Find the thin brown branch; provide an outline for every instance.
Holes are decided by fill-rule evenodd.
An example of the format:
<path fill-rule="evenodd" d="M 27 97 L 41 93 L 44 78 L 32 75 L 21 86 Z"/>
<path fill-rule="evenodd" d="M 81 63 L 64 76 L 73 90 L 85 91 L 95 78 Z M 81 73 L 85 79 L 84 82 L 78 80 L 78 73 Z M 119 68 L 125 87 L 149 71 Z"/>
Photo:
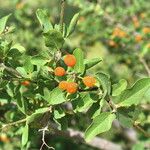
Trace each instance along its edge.
<path fill-rule="evenodd" d="M 138 130 L 143 133 L 144 136 L 150 138 L 150 133 L 146 132 L 141 126 L 135 123 L 133 126 Z"/>
<path fill-rule="evenodd" d="M 65 4 L 65 0 L 61 0 L 61 6 L 60 19 L 60 31 L 63 35 L 64 22 L 64 18 Z"/>
<path fill-rule="evenodd" d="M 21 77 L 20 73 L 14 69 L 10 67 L 7 67 L 5 64 L 1 63 L 0 64 L 0 68 L 2 68 L 11 73 L 17 77 L 19 77 L 17 78 Z"/>
<path fill-rule="evenodd" d="M 42 132 L 42 142 L 43 142 L 40 148 L 40 150 L 43 150 L 44 145 L 49 149 L 56 150 L 54 148 L 49 146 L 45 141 L 45 137 L 46 131 L 50 131 L 48 129 L 48 124 L 47 126 L 41 129 L 39 129 L 39 132 Z"/>
<path fill-rule="evenodd" d="M 0 129 L 1 130 L 2 130 L 8 127 L 16 125 L 22 123 L 26 122 L 27 118 L 26 118 L 19 120 L 15 122 L 9 123 L 5 125 L 3 125 Z"/>
<path fill-rule="evenodd" d="M 147 72 L 148 76 L 150 76 L 150 68 L 143 57 L 139 57 L 139 61 L 143 64 L 144 67 Z"/>

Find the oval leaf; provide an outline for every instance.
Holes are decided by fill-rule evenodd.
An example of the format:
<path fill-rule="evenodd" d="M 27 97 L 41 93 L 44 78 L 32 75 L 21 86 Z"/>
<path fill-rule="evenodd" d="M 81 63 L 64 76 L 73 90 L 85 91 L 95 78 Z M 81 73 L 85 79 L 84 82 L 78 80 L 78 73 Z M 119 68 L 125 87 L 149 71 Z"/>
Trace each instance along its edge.
<path fill-rule="evenodd" d="M 79 97 L 73 101 L 72 102 L 74 107 L 75 107 L 74 111 L 77 112 L 86 112 L 92 105 L 92 104 L 96 102 L 96 101 L 91 98 L 89 93 L 81 93 L 80 96 L 81 97 Z"/>
<path fill-rule="evenodd" d="M 74 31 L 78 21 L 79 17 L 79 13 L 78 13 L 74 15 L 70 23 L 67 34 L 67 37 L 71 35 Z"/>
<path fill-rule="evenodd" d="M 11 14 L 10 14 L 6 16 L 1 18 L 0 21 L 0 34 L 4 31 L 7 21 Z"/>
<path fill-rule="evenodd" d="M 92 67 L 96 65 L 103 60 L 100 58 L 94 58 L 90 60 L 87 60 L 87 58 L 84 62 L 86 69 L 92 68 Z"/>
<path fill-rule="evenodd" d="M 38 118 L 46 112 L 50 111 L 49 110 L 48 108 L 40 108 L 38 109 L 31 115 L 27 117 L 27 124 L 29 124 Z"/>
<path fill-rule="evenodd" d="M 88 141 L 89 141 L 97 135 L 104 132 L 108 131 L 111 127 L 112 123 L 116 116 L 114 115 L 116 114 L 112 114 L 109 112 L 105 112 L 103 113 L 102 113 L 94 118 L 92 123 L 87 129 L 85 132 L 85 140 Z"/>
<path fill-rule="evenodd" d="M 82 50 L 78 48 L 76 49 L 75 49 L 73 53 L 76 58 L 76 65 L 74 66 L 74 70 L 78 73 L 82 73 L 80 74 L 84 73 L 85 68 L 84 61 L 84 55 Z"/>
<path fill-rule="evenodd" d="M 116 96 L 121 94 L 123 90 L 124 91 L 126 89 L 127 85 L 127 81 L 123 79 L 122 79 L 116 84 L 112 85 L 112 96 Z"/>
<path fill-rule="evenodd" d="M 38 9 L 36 12 L 36 15 L 40 23 L 43 28 L 44 32 L 46 32 L 52 29 L 53 29 L 53 27 L 50 21 L 49 15 L 47 10 Z"/>
<path fill-rule="evenodd" d="M 103 90 L 103 99 L 106 95 L 110 95 L 111 91 L 111 86 L 110 77 L 106 74 L 102 72 L 98 72 L 96 75 L 97 78 L 102 86 Z"/>
<path fill-rule="evenodd" d="M 51 91 L 49 91 L 46 87 L 44 90 L 44 94 L 43 98 L 51 105 L 55 105 L 60 104 L 66 101 L 63 93 L 59 88 L 56 88 Z"/>
<path fill-rule="evenodd" d="M 118 102 L 117 106 L 118 104 L 118 107 L 126 106 L 130 106 L 134 104 L 135 105 L 139 104 L 143 97 L 144 97 L 145 93 L 150 87 L 150 78 L 145 78 L 138 80 L 131 88 L 126 90 L 119 96 L 117 102 Z"/>
<path fill-rule="evenodd" d="M 45 39 L 45 44 L 46 46 L 51 48 L 52 50 L 56 50 L 57 48 L 57 50 L 61 48 L 62 48 L 62 47 L 64 43 L 64 39 L 62 35 L 59 31 L 55 30 L 51 30 L 43 34 Z"/>
<path fill-rule="evenodd" d="M 29 129 L 29 125 L 27 123 L 23 129 L 22 138 L 22 146 L 25 146 L 28 141 L 28 137 Z"/>

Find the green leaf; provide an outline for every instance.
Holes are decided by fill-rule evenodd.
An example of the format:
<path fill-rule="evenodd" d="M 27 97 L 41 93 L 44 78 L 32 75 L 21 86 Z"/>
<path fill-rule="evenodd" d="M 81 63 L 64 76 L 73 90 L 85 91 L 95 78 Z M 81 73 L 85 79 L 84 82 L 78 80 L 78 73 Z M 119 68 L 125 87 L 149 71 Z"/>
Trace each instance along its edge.
<path fill-rule="evenodd" d="M 111 91 L 111 86 L 110 77 L 106 74 L 102 72 L 98 72 L 96 75 L 96 76 L 100 83 L 101 86 L 102 84 L 103 92 L 103 99 L 106 95 L 110 95 Z"/>
<path fill-rule="evenodd" d="M 145 93 L 144 98 L 144 102 L 149 102 L 150 104 L 150 87 Z"/>
<path fill-rule="evenodd" d="M 34 65 L 40 66 L 44 66 L 49 60 L 48 60 L 41 56 L 37 55 L 35 57 L 34 55 L 31 59 L 31 63 Z"/>
<path fill-rule="evenodd" d="M 112 114 L 109 112 L 104 112 L 94 118 L 92 123 L 87 129 L 85 132 L 85 140 L 88 141 L 89 141 L 97 135 L 104 132 L 108 131 L 111 127 L 112 123 L 116 116 L 114 115 L 116 114 Z"/>
<path fill-rule="evenodd" d="M 55 119 L 59 119 L 65 116 L 65 112 L 64 111 L 61 107 L 57 107 L 54 111 L 54 117 Z"/>
<path fill-rule="evenodd" d="M 50 17 L 47 10 L 37 9 L 36 14 L 37 17 L 40 23 L 43 28 L 44 32 L 46 32 L 52 29 L 53 29 L 53 27 L 50 21 Z"/>
<path fill-rule="evenodd" d="M 116 84 L 112 85 L 112 96 L 117 96 L 121 94 L 123 90 L 124 91 L 126 89 L 127 85 L 127 81 L 123 79 L 122 79 Z"/>
<path fill-rule="evenodd" d="M 73 101 L 72 102 L 74 107 L 75 107 L 74 111 L 76 112 L 76 111 L 80 112 L 84 112 L 88 110 L 92 105 L 95 101 L 91 98 L 89 93 L 81 93 L 80 96 L 81 97 L 79 97 Z"/>
<path fill-rule="evenodd" d="M 12 40 L 11 42 L 5 41 L 7 40 L 4 40 L 0 41 L 0 53 L 1 59 L 4 55 L 6 57 L 8 54 L 12 45 Z"/>
<path fill-rule="evenodd" d="M 29 135 L 28 136 L 29 132 L 29 125 L 27 123 L 24 128 L 23 126 L 22 139 L 22 146 L 25 146 L 27 144 Z"/>
<path fill-rule="evenodd" d="M 130 128 L 132 127 L 134 122 L 133 121 L 133 120 L 124 114 L 118 113 L 117 114 L 117 118 L 119 122 L 123 127 Z"/>
<path fill-rule="evenodd" d="M 29 124 L 33 122 L 35 120 L 44 114 L 44 113 L 49 111 L 49 109 L 47 108 L 40 108 L 36 110 L 32 115 L 27 117 L 27 124 Z"/>
<path fill-rule="evenodd" d="M 28 77 L 27 73 L 23 67 L 17 67 L 16 70 L 20 73 L 22 77 L 27 78 L 28 78 Z"/>
<path fill-rule="evenodd" d="M 135 106 L 131 105 L 133 106 L 127 107 L 129 108 L 123 107 L 121 107 L 117 109 L 117 118 L 120 123 L 123 127 L 127 127 L 130 128 L 132 127 L 134 122 L 138 119 L 141 112 L 141 109 L 139 107 Z"/>
<path fill-rule="evenodd" d="M 62 90 L 61 90 L 58 88 L 53 89 L 51 92 L 46 88 L 44 88 L 44 94 L 43 98 L 51 105 L 55 105 L 60 104 L 66 101 L 63 93 Z"/>
<path fill-rule="evenodd" d="M 148 45 L 145 45 L 140 53 L 140 57 L 143 57 L 150 52 L 150 47 L 149 49 Z"/>
<path fill-rule="evenodd" d="M 58 127 L 57 126 L 58 130 L 67 130 L 68 126 L 68 122 L 67 117 L 62 117 L 64 118 L 58 119 L 53 118 L 53 119 L 57 125 Z"/>
<path fill-rule="evenodd" d="M 34 69 L 34 67 L 32 63 L 31 62 L 31 58 L 33 57 L 29 56 L 26 56 L 26 58 L 24 64 L 24 68 L 27 73 L 32 73 Z"/>
<path fill-rule="evenodd" d="M 17 50 L 21 53 L 25 53 L 26 51 L 26 49 L 19 43 L 17 43 L 11 47 L 11 51 L 12 50 L 16 49 Z"/>
<path fill-rule="evenodd" d="M 74 31 L 78 21 L 79 17 L 79 13 L 78 13 L 74 15 L 70 23 L 67 34 L 67 37 L 71 35 Z"/>
<path fill-rule="evenodd" d="M 145 150 L 145 144 L 143 143 L 137 143 L 133 145 L 132 150 Z"/>
<path fill-rule="evenodd" d="M 150 78 L 145 78 L 138 80 L 131 88 L 126 90 L 123 92 L 122 93 L 117 99 L 117 103 L 118 107 L 126 106 L 130 106 L 134 104 L 135 105 L 139 104 L 143 97 L 144 97 L 145 93 L 148 89 L 150 86 Z"/>
<path fill-rule="evenodd" d="M 78 73 L 82 73 L 80 74 L 84 73 L 85 68 L 84 61 L 84 55 L 82 50 L 78 48 L 76 49 L 75 49 L 73 53 L 76 58 L 76 65 L 75 63 L 74 70 Z"/>
<path fill-rule="evenodd" d="M 61 47 L 62 49 L 62 47 L 64 43 L 64 39 L 62 35 L 59 31 L 55 30 L 51 30 L 45 33 L 43 33 L 45 39 L 45 43 L 47 47 L 49 47 L 53 50 L 59 50 Z"/>
<path fill-rule="evenodd" d="M 94 58 L 89 60 L 87 59 L 86 58 L 84 62 L 86 69 L 89 69 L 96 65 L 103 60 L 100 58 Z"/>
<path fill-rule="evenodd" d="M 17 88 L 15 92 L 17 92 L 16 96 L 15 94 L 15 100 L 16 98 L 17 105 L 20 111 L 24 114 L 26 114 L 27 110 L 27 102 L 25 98 L 24 98 L 22 94 L 24 92 L 21 92 L 25 89 L 24 88 L 22 85 L 19 90 L 19 88 Z M 19 91 L 19 92 L 18 93 L 18 91 Z"/>
<path fill-rule="evenodd" d="M 4 31 L 8 18 L 12 15 L 10 14 L 0 19 L 0 34 Z"/>

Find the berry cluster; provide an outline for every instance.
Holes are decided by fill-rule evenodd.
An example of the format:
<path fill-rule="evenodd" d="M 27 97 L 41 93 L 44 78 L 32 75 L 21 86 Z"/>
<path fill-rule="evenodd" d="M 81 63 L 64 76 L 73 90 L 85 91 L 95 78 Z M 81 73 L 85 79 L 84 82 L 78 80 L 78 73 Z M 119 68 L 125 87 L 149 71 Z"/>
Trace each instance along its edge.
<path fill-rule="evenodd" d="M 78 84 L 74 82 L 66 81 L 61 81 L 58 86 L 61 90 L 65 91 L 66 89 L 67 93 L 73 94 L 77 92 L 78 88 Z M 73 55 L 69 54 L 64 57 L 64 62 L 66 65 L 66 66 L 70 67 L 74 67 L 76 63 L 76 57 Z M 91 88 L 95 86 L 96 80 L 95 78 L 90 76 L 85 76 L 87 77 L 82 78 L 82 81 L 85 86 Z M 55 68 L 54 71 L 55 76 L 61 77 L 67 74 L 64 68 L 59 66 Z"/>

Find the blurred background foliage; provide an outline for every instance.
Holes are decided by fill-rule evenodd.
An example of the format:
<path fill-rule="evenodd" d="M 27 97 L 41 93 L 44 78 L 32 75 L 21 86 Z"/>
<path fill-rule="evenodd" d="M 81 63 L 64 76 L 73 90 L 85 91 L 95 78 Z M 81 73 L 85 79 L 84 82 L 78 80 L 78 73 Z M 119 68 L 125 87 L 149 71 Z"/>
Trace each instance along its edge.
<path fill-rule="evenodd" d="M 108 72 L 111 76 L 112 84 L 123 78 L 127 80 L 131 84 L 137 79 L 147 76 L 147 73 L 143 63 L 142 64 L 141 58 L 150 66 L 150 23 L 149 21 L 150 17 L 149 0 L 99 0 L 67 0 L 67 3 L 65 11 L 65 23 L 68 24 L 73 15 L 77 12 L 80 12 L 80 17 L 76 31 L 70 38 L 66 40 L 65 49 L 72 51 L 77 47 L 81 47 L 85 52 L 85 58 L 91 58 L 100 57 L 104 60 L 100 64 L 91 70 L 91 74 L 94 71 L 100 70 Z M 60 6 L 60 0 L 0 0 L 0 18 L 12 12 L 12 16 L 9 21 L 8 26 L 14 26 L 14 32 L 9 35 L 9 39 L 20 43 L 27 49 L 27 53 L 34 55 L 41 52 L 41 50 L 46 49 L 43 39 L 41 35 L 42 32 L 35 14 L 36 8 L 43 8 L 48 9 L 51 21 L 53 22 L 59 23 Z M 51 146 L 56 147 L 56 150 L 86 150 L 84 149 L 95 150 L 85 145 L 79 145 L 63 138 L 48 136 L 47 139 Z M 1 140 L 0 145 L 0 150 L 15 150 L 19 149 L 20 141 L 16 138 L 11 139 L 12 129 L 9 134 L 10 139 Z M 101 135 L 104 137 L 113 141 L 122 143 L 123 145 L 128 144 L 118 136 L 118 132 L 114 128 L 111 131 Z M 84 130 L 88 121 L 88 118 L 83 120 L 82 117 L 87 117 L 83 115 L 73 119 L 78 120 L 76 124 L 72 123 L 73 128 Z M 31 137 L 31 141 L 34 141 L 29 149 L 34 150 L 38 149 L 41 143 L 39 143 L 40 136 L 34 139 L 34 131 Z M 149 111 L 146 111 L 141 115 L 141 119 L 146 122 L 148 127 L 150 124 L 150 118 Z M 150 100 L 149 92 L 148 91 L 142 104 L 149 104 Z M 141 143 L 146 140 L 142 135 L 138 135 Z M 136 146 L 131 146 L 133 150 L 143 150 L 138 148 L 140 147 L 135 145 Z M 17 131 L 13 131 L 17 134 L 21 131 Z"/>

